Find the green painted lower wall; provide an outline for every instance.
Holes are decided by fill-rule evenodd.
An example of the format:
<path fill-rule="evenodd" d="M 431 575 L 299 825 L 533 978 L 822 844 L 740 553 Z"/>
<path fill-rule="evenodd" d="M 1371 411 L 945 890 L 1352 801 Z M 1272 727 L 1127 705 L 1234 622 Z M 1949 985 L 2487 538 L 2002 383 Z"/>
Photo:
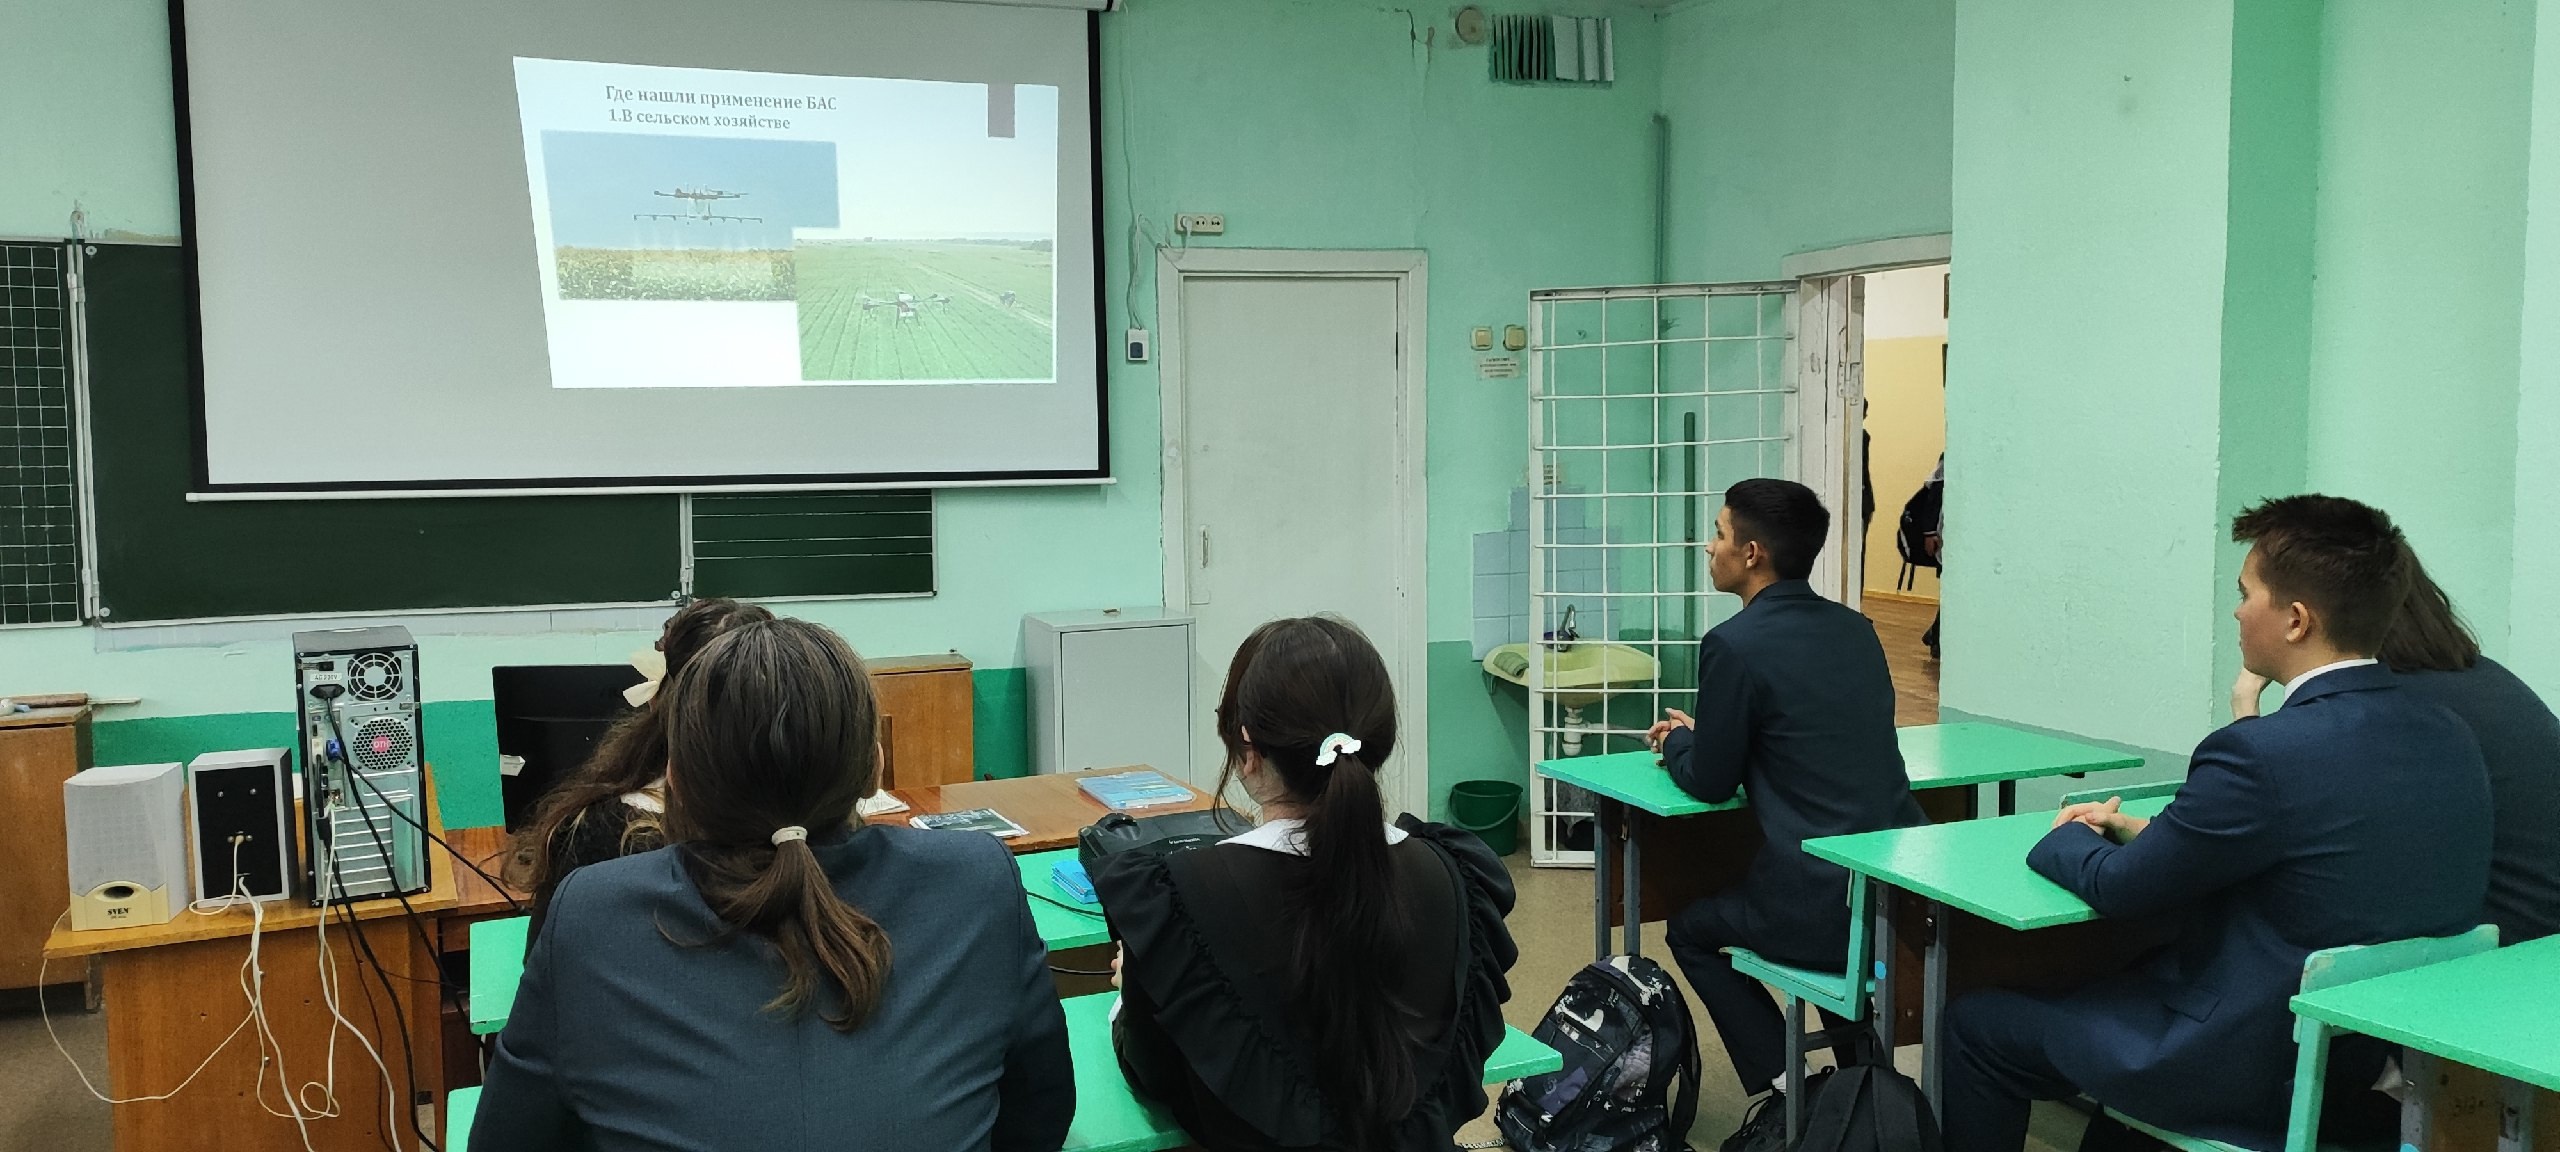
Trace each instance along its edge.
<path fill-rule="evenodd" d="M 1429 817 L 1446 820 L 1449 788 L 1463 780 L 1496 780 L 1528 785 L 1527 713 L 1524 690 L 1488 675 L 1473 655 L 1470 641 L 1442 641 L 1429 644 L 1426 657 L 1429 727 Z"/>
<path fill-rule="evenodd" d="M 1026 670 L 1019 668 L 978 668 L 973 671 L 973 731 L 975 775 L 982 780 L 1027 776 L 1031 770 L 1028 742 L 1028 695 Z"/>
<path fill-rule="evenodd" d="M 491 700 L 427 702 L 422 725 L 445 825 L 454 828 L 496 825 L 503 821 L 495 718 Z M 204 752 L 290 745 L 295 738 L 293 714 L 279 711 L 105 720 L 94 725 L 94 764 L 103 765 L 189 761 Z M 976 773 L 981 779 L 1020 776 L 1028 773 L 1025 672 L 1018 668 L 978 669 L 973 673 Z"/>

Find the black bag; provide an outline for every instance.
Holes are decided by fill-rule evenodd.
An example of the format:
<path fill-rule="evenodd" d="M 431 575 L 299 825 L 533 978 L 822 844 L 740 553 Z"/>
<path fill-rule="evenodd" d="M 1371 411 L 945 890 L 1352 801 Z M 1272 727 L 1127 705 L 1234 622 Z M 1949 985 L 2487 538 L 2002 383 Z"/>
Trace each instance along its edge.
<path fill-rule="evenodd" d="M 1658 963 L 1639 957 L 1618 957 L 1584 967 L 1571 981 L 1535 1029 L 1534 1037 L 1563 1054 L 1562 1070 L 1513 1082 L 1503 1092 L 1495 1117 L 1505 1140 L 1519 1152 L 1686 1152 L 1686 1135 L 1695 1119 L 1700 1081 L 1700 1053 L 1685 996 Z"/>
<path fill-rule="evenodd" d="M 1801 1138 L 1790 1147 L 1790 1152 L 1942 1152 L 1941 1135 L 1931 1107 L 1918 1085 L 1881 1061 L 1852 1064 L 1821 1077 L 1819 1086 L 1808 1085 Z"/>
<path fill-rule="evenodd" d="M 1122 812 L 1110 812 L 1078 833 L 1079 862 L 1091 876 L 1104 858 L 1136 849 L 1164 854 L 1210 845 L 1250 830 L 1251 824 L 1242 816 L 1222 807 L 1208 810 L 1135 817 Z"/>
<path fill-rule="evenodd" d="M 1940 531 L 1943 512 L 1943 480 L 1933 479 L 1926 482 L 1906 503 L 1900 515 L 1895 538 L 1897 552 L 1905 563 L 1919 567 L 1941 568 L 1940 558 L 1928 554 L 1924 538 Z"/>

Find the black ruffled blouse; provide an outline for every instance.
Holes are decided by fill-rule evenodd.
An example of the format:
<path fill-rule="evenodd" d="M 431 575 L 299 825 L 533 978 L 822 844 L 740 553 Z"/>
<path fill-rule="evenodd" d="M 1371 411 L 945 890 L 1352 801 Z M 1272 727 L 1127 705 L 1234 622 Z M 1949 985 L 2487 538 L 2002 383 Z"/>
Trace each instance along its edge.
<path fill-rule="evenodd" d="M 1135 1090 L 1166 1105 L 1196 1142 L 1211 1152 L 1275 1152 L 1346 1147 L 1311 1069 L 1312 1051 L 1289 1001 L 1291 947 L 1283 912 L 1291 871 L 1309 866 L 1305 858 L 1230 843 L 1166 856 L 1124 852 L 1102 865 L 1093 877 L 1115 937 L 1125 944 L 1122 1000 L 1113 1036 L 1123 1070 Z M 1486 1109 L 1482 1068 L 1505 1034 L 1501 1006 L 1510 997 L 1506 975 L 1518 953 L 1503 921 L 1516 896 L 1504 864 L 1470 833 L 1407 816 L 1397 822 L 1409 837 L 1391 848 L 1397 896 L 1412 923 L 1414 950 L 1402 987 L 1389 990 L 1402 1015 L 1421 1090 L 1414 1106 L 1392 1129 L 1394 1152 L 1447 1152 L 1457 1129 Z"/>

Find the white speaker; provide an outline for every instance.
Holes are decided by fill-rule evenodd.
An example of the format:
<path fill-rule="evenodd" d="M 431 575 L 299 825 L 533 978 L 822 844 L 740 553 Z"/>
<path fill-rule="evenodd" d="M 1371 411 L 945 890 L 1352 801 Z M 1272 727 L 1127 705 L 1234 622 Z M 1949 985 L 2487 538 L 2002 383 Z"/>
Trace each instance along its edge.
<path fill-rule="evenodd" d="M 181 764 L 168 763 L 97 768 L 75 774 L 64 783 L 72 929 L 87 930 L 165 923 L 183 911 L 192 900 L 187 845 L 184 774 Z"/>

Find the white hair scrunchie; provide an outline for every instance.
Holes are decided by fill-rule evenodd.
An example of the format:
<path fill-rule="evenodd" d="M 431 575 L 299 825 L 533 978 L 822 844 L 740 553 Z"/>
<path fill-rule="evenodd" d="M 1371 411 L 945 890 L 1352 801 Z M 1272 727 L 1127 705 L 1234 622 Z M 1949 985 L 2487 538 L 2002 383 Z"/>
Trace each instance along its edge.
<path fill-rule="evenodd" d="M 785 826 L 772 833 L 769 841 L 777 847 L 789 841 L 807 841 L 807 829 L 802 826 Z"/>
<path fill-rule="evenodd" d="M 1326 737 L 1314 762 L 1319 767 L 1333 765 L 1340 754 L 1357 754 L 1363 747 L 1361 741 L 1345 733 L 1335 733 Z"/>

